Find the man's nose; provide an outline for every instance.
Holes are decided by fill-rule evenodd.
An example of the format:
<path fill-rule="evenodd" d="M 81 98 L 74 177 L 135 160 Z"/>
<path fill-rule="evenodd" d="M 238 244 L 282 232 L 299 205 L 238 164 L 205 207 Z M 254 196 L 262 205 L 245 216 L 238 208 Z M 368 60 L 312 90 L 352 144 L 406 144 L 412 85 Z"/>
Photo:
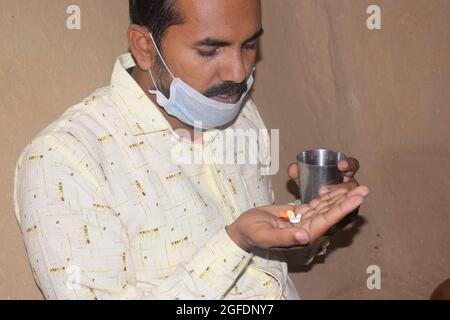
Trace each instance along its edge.
<path fill-rule="evenodd" d="M 230 56 L 226 64 L 223 69 L 222 77 L 221 81 L 230 81 L 236 83 L 241 83 L 245 81 L 247 77 L 245 62 L 241 52 L 234 52 Z"/>

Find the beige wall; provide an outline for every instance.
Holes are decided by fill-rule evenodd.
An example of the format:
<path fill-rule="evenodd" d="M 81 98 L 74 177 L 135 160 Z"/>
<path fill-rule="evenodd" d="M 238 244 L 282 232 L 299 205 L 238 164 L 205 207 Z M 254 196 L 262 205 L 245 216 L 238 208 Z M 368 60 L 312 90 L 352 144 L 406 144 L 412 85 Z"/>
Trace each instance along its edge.
<path fill-rule="evenodd" d="M 25 254 L 24 247 L 14 215 L 13 206 L 13 178 L 15 162 L 24 146 L 41 130 L 60 115 L 66 109 L 79 101 L 97 88 L 108 84 L 116 56 L 127 51 L 126 29 L 128 24 L 128 2 L 123 0 L 78 0 L 74 1 L 58 0 L 1 0 L 0 5 L 0 38 L 2 42 L 0 58 L 1 125 L 0 133 L 3 152 L 0 153 L 0 163 L 2 167 L 0 191 L 1 195 L 0 210 L 0 298 L 25 299 L 41 298 L 40 294 L 34 283 Z M 69 16 L 66 12 L 67 7 L 75 3 L 81 7 L 81 30 L 67 30 L 65 21 Z"/>
<path fill-rule="evenodd" d="M 365 221 L 354 234 L 338 237 L 336 247 L 324 261 L 306 270 L 295 265 L 296 256 L 292 255 L 292 271 L 297 285 L 305 298 L 426 298 L 437 284 L 450 276 L 450 206 L 447 189 L 450 185 L 449 109 L 450 59 L 450 0 L 408 0 L 386 1 L 344 0 L 340 1 L 302 0 L 264 0 L 266 34 L 262 46 L 262 61 L 258 70 L 258 79 L 254 96 L 269 127 L 281 129 L 281 169 L 295 160 L 295 154 L 302 149 L 321 146 L 339 149 L 360 159 L 362 166 L 358 179 L 371 187 L 372 195 L 361 211 Z M 30 139 L 71 105 L 77 102 L 96 88 L 107 84 L 115 57 L 126 50 L 127 1 L 121 0 L 2 0 L 0 4 L 0 36 L 2 43 L 0 62 L 1 121 L 0 132 L 2 139 L 0 193 L 0 298 L 25 299 L 42 298 L 32 279 L 19 231 L 13 214 L 12 187 L 14 164 L 20 152 Z M 369 31 L 365 26 L 367 5 L 377 3 L 382 7 L 383 23 L 381 31 Z M 66 8 L 75 2 L 82 9 L 82 30 L 70 32 L 66 27 Z M 366 287 L 366 268 L 374 263 L 382 269 L 382 291 L 369 291 Z M 274 179 L 279 202 L 293 200 L 286 186 L 287 179 L 283 169 Z"/>
<path fill-rule="evenodd" d="M 450 276 L 450 204 L 448 190 L 450 183 L 450 29 L 450 0 L 406 0 L 388 1 L 342 0 L 338 1 L 308 0 L 284 0 L 280 1 L 265 1 L 264 21 L 266 30 L 255 98 L 269 126 L 275 128 L 284 128 L 281 132 L 282 145 L 281 166 L 285 167 L 295 159 L 296 152 L 308 148 L 322 146 L 341 150 L 358 158 L 362 166 L 358 180 L 371 187 L 372 193 L 361 212 L 366 222 L 353 237 L 341 237 L 339 243 L 344 247 L 333 251 L 326 259 L 326 263 L 315 265 L 308 273 L 300 272 L 294 276 L 304 296 L 308 298 L 427 298 L 437 284 Z M 382 12 L 382 31 L 369 31 L 366 27 L 366 8 L 373 3 L 380 5 Z M 366 268 L 373 264 L 380 266 L 382 273 L 382 291 L 369 291 L 366 286 Z M 282 173 L 275 178 L 279 201 L 290 201 L 291 197 L 285 190 L 286 176 Z"/>

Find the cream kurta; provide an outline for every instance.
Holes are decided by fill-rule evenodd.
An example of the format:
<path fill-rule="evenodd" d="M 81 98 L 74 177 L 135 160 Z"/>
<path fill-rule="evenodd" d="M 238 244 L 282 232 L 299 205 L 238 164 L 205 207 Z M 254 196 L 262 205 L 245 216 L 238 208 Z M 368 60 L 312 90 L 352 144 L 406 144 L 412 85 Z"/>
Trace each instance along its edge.
<path fill-rule="evenodd" d="M 260 165 L 175 164 L 171 152 L 181 139 L 126 70 L 135 65 L 130 54 L 120 56 L 113 72 L 111 86 L 98 90 L 81 103 L 69 109 L 59 119 L 38 135 L 22 154 L 17 164 L 15 179 L 15 205 L 17 218 L 21 226 L 30 262 L 37 282 L 47 299 L 297 299 L 298 295 L 288 276 L 286 263 L 278 261 L 275 253 L 250 254 L 239 248 L 228 236 L 224 227 L 250 208 L 274 203 L 270 177 L 260 175 Z M 232 129 L 265 129 L 264 125 L 254 104 L 249 99 Z M 203 158 L 211 158 L 216 150 L 214 145 L 223 139 L 223 131 L 213 130 L 204 134 L 204 145 L 181 142 L 193 150 L 201 147 Z"/>

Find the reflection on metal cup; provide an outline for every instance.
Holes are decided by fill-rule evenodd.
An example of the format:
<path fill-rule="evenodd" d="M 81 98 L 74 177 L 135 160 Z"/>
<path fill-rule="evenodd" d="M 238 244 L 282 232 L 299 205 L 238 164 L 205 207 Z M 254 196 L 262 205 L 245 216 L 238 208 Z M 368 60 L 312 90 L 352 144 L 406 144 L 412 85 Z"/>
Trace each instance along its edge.
<path fill-rule="evenodd" d="M 343 183 L 343 175 L 338 168 L 338 162 L 346 158 L 345 153 L 322 149 L 315 149 L 302 152 L 297 156 L 298 164 L 300 171 L 300 191 L 302 203 L 308 203 L 319 196 L 319 190 L 322 186 Z"/>

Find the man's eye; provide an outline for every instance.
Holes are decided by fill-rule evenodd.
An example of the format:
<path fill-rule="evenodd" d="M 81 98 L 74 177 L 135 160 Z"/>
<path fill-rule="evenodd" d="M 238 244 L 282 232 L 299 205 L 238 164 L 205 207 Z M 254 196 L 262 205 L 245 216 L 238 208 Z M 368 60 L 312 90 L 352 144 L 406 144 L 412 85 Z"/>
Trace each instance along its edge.
<path fill-rule="evenodd" d="M 250 42 L 244 45 L 244 48 L 247 49 L 256 49 L 257 43 L 257 41 L 252 41 L 254 42 Z"/>
<path fill-rule="evenodd" d="M 197 50 L 199 55 L 202 57 L 206 58 L 211 57 L 217 54 L 219 50 L 220 49 L 214 49 L 212 50 Z"/>

